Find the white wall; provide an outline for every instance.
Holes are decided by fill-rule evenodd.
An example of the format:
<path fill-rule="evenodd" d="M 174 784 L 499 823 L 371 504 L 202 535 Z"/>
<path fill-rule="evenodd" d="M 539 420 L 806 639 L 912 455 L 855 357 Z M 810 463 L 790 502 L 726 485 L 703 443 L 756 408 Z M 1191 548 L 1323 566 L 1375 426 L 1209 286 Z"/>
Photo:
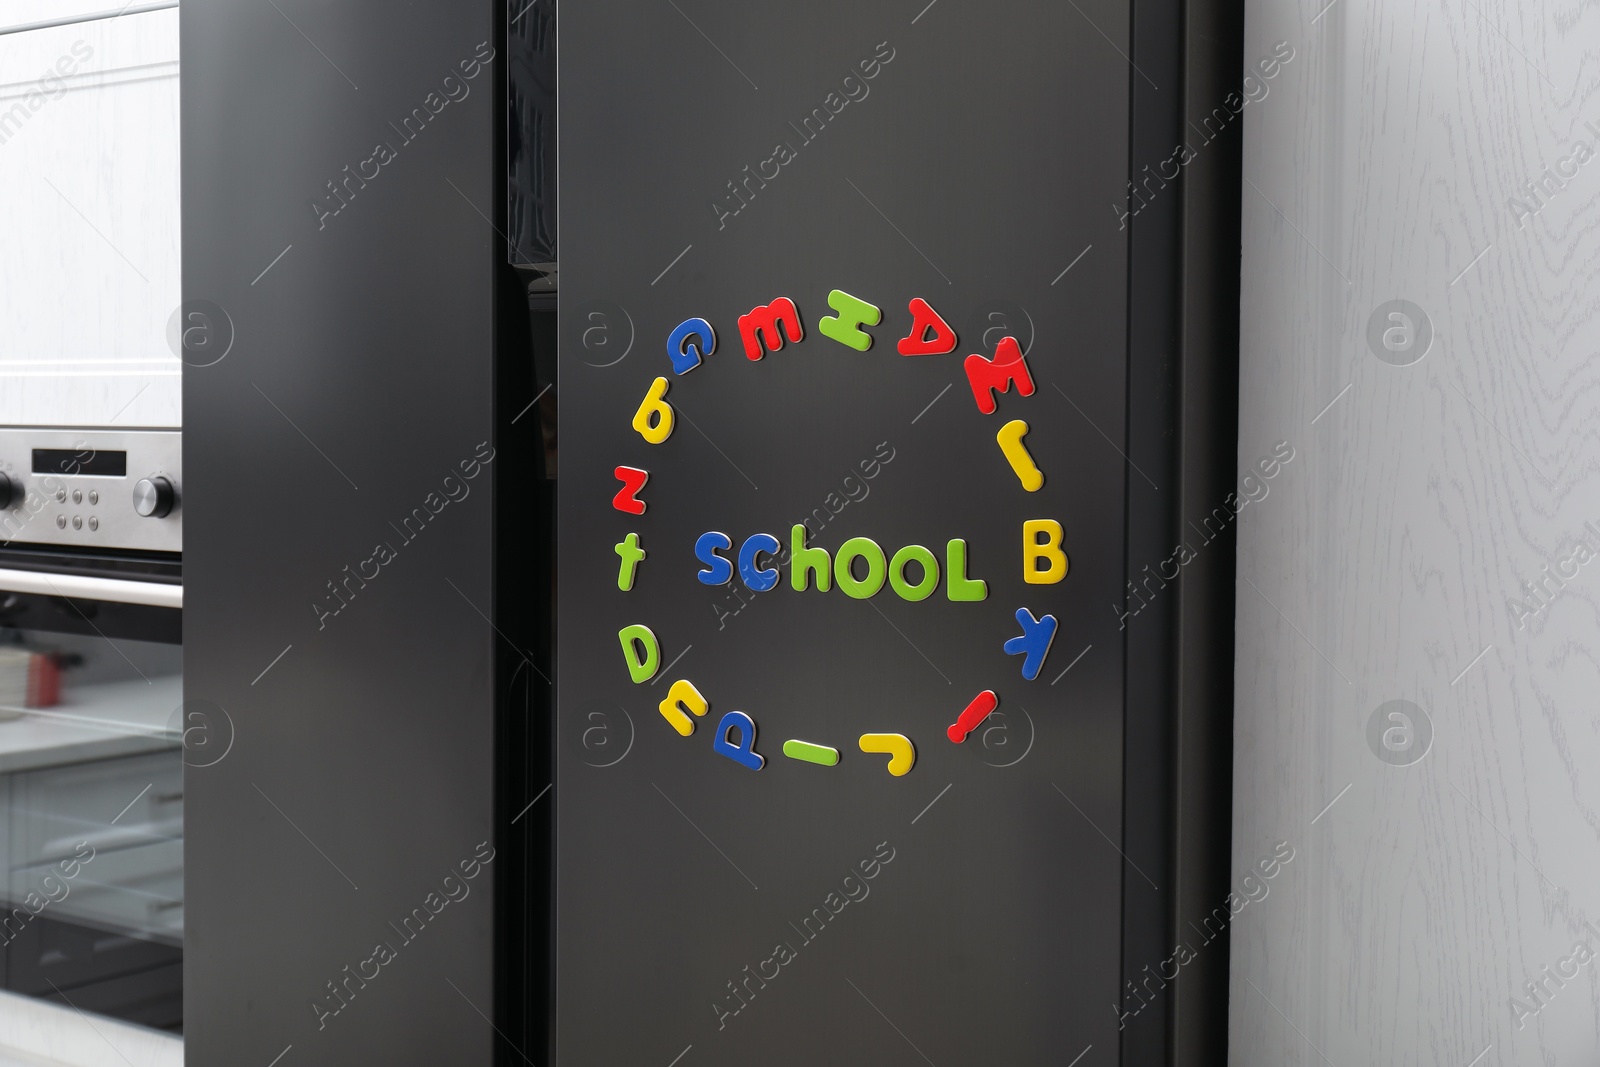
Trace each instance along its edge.
<path fill-rule="evenodd" d="M 178 10 L 170 9 L 87 23 L 0 36 L 0 424 L 180 426 L 181 363 L 167 343 L 167 322 L 180 300 L 179 237 Z M 11 0 L 0 9 L 0 27 L 118 7 L 103 0 Z M 42 75 L 59 69 L 73 72 L 59 81 Z"/>
<path fill-rule="evenodd" d="M 1249 1065 L 1592 1064 L 1600 1047 L 1600 964 L 1580 967 L 1519 1030 L 1510 998 L 1535 1005 L 1522 986 L 1586 941 L 1600 952 L 1600 868 L 1600 563 L 1590 564 L 1522 630 L 1507 603 L 1546 563 L 1565 559 L 1600 507 L 1600 160 L 1583 167 L 1523 226 L 1507 201 L 1581 140 L 1600 150 L 1600 77 L 1600 8 L 1576 3 L 1522 4 L 1473 0 L 1338 0 L 1313 22 L 1327 0 L 1247 0 L 1247 59 L 1287 39 L 1298 53 L 1266 99 L 1245 109 L 1244 202 L 1240 464 L 1287 438 L 1299 454 L 1265 500 L 1240 518 L 1233 862 L 1240 872 L 1282 838 L 1298 851 L 1265 900 L 1244 910 L 1233 933 L 1230 1062 Z M 1397 296 L 1422 306 L 1436 331 L 1431 351 L 1413 366 L 1392 366 L 1373 355 L 1364 336 L 1373 309 Z M 1431 751 L 1410 767 L 1385 764 L 1368 744 L 1367 721 L 1379 704 L 1398 697 L 1418 703 L 1432 722 Z"/>

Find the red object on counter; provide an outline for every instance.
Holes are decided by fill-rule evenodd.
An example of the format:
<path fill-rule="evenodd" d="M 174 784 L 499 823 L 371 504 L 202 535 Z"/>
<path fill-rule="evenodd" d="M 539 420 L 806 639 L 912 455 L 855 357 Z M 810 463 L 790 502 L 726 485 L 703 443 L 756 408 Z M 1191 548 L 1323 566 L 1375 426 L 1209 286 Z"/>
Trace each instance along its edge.
<path fill-rule="evenodd" d="M 32 708 L 46 708 L 56 706 L 60 697 L 60 667 L 54 656 L 34 653 L 30 657 L 28 666 L 26 706 Z"/>
<path fill-rule="evenodd" d="M 60 700 L 61 678 L 61 663 L 55 654 L 38 652 L 15 646 L 0 647 L 0 718 L 13 718 L 21 714 L 23 708 L 46 708 L 56 706 Z"/>

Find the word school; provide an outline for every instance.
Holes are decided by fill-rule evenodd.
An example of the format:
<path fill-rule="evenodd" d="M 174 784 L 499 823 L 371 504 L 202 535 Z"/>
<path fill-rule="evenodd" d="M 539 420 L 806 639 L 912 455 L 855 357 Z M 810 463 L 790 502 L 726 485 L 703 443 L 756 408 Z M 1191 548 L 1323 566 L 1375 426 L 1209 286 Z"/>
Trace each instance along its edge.
<path fill-rule="evenodd" d="M 887 583 L 900 598 L 912 602 L 928 599 L 940 585 L 941 567 L 933 552 L 922 545 L 906 545 L 889 556 L 873 539 L 854 536 L 843 542 L 831 558 L 827 549 L 807 546 L 808 529 L 803 523 L 792 526 L 790 548 L 786 554 L 775 535 L 755 532 L 744 540 L 737 554 L 737 575 L 748 590 L 759 593 L 771 591 L 780 583 L 779 565 L 788 559 L 792 589 L 803 592 L 815 585 L 817 591 L 828 592 L 836 582 L 842 593 L 856 599 L 870 599 Z M 1060 546 L 1065 533 L 1060 523 L 1050 518 L 1024 521 L 1022 532 L 1023 578 L 1029 584 L 1056 584 L 1066 576 L 1070 562 Z M 719 531 L 708 531 L 695 540 L 694 557 L 707 567 L 696 572 L 699 582 L 716 587 L 730 583 L 735 573 L 735 561 L 719 554 L 732 550 L 732 538 Z M 950 539 L 946 546 L 946 596 L 951 601 L 982 601 L 988 597 L 986 581 L 967 577 L 967 547 L 965 539 Z M 620 559 L 617 586 L 620 591 L 632 591 L 640 564 L 648 557 L 637 532 L 630 532 L 613 549 Z M 908 566 L 915 562 L 921 575 L 914 583 L 907 577 Z M 866 564 L 865 574 L 857 576 L 857 561 Z"/>

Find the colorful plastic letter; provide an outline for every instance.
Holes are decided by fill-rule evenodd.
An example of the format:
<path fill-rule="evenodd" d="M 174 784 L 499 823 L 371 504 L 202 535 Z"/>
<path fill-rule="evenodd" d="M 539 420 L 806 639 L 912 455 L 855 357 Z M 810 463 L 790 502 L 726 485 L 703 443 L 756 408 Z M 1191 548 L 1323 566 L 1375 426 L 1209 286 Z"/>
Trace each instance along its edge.
<path fill-rule="evenodd" d="M 931 551 L 921 545 L 907 545 L 897 551 L 890 562 L 888 570 L 888 581 L 893 589 L 902 599 L 914 602 L 924 600 L 932 594 L 937 586 L 940 572 L 938 563 Z M 904 573 L 906 564 L 913 561 L 919 563 L 922 570 L 921 580 L 913 585 L 906 580 Z"/>
<path fill-rule="evenodd" d="M 946 354 L 956 350 L 957 337 L 954 331 L 936 311 L 920 296 L 910 300 L 909 309 L 914 319 L 909 335 L 899 340 L 897 347 L 902 356 Z"/>
<path fill-rule="evenodd" d="M 760 568 L 758 557 L 762 554 L 772 555 L 780 551 L 780 542 L 770 534 L 756 533 L 747 538 L 741 547 L 738 558 L 739 574 L 745 585 L 754 592 L 765 592 L 775 587 L 780 577 L 779 570 L 775 567 Z"/>
<path fill-rule="evenodd" d="M 878 307 L 837 289 L 830 292 L 828 299 L 829 306 L 837 312 L 836 316 L 823 317 L 819 320 L 818 328 L 821 333 L 855 350 L 864 352 L 870 348 L 873 338 L 859 327 L 863 325 L 877 325 L 881 320 L 881 311 Z"/>
<path fill-rule="evenodd" d="M 722 716 L 718 723 L 713 740 L 713 750 L 752 770 L 759 771 L 764 766 L 765 758 L 755 752 L 756 727 L 751 717 L 743 711 L 729 711 Z M 736 729 L 740 732 L 740 741 L 736 744 L 729 740 L 730 733 Z"/>
<path fill-rule="evenodd" d="M 903 735 L 895 733 L 868 733 L 860 736 L 858 743 L 860 750 L 865 753 L 883 753 L 891 755 L 887 767 L 890 774 L 896 776 L 903 776 L 911 770 L 915 761 L 915 749 L 910 739 Z"/>
<path fill-rule="evenodd" d="M 631 425 L 649 444 L 662 444 L 671 435 L 674 425 L 674 410 L 664 399 L 668 386 L 668 378 L 656 377 L 633 418 Z"/>
<path fill-rule="evenodd" d="M 840 753 L 836 748 L 794 739 L 784 741 L 782 751 L 786 757 L 825 766 L 836 766 L 840 760 Z"/>
<path fill-rule="evenodd" d="M 707 565 L 706 569 L 699 570 L 696 575 L 701 583 L 714 586 L 727 584 L 733 576 L 733 567 L 729 560 L 717 555 L 717 551 L 731 549 L 732 545 L 731 539 L 725 533 L 711 531 L 700 535 L 695 544 L 696 559 Z"/>
<path fill-rule="evenodd" d="M 1062 527 L 1058 521 L 1050 519 L 1025 520 L 1023 527 L 1023 545 L 1024 579 L 1028 584 L 1055 584 L 1062 580 L 1068 572 L 1069 562 L 1060 545 L 1064 535 Z M 1038 565 L 1042 559 L 1047 565 L 1041 570 Z"/>
<path fill-rule="evenodd" d="M 613 547 L 621 560 L 618 577 L 618 588 L 623 591 L 629 591 L 633 588 L 637 564 L 645 558 L 646 554 L 639 546 L 639 535 L 635 532 L 629 532 L 623 540 Z"/>
<path fill-rule="evenodd" d="M 648 481 L 649 473 L 642 469 L 626 466 L 617 466 L 613 475 L 623 483 L 622 487 L 613 498 L 613 507 L 627 514 L 640 515 L 646 511 L 646 503 L 638 499 L 638 494 Z"/>
<path fill-rule="evenodd" d="M 714 329 L 705 318 L 694 317 L 686 320 L 672 331 L 667 342 L 667 350 L 674 373 L 681 375 L 700 365 L 703 356 L 712 356 L 716 347 L 716 337 Z"/>
<path fill-rule="evenodd" d="M 806 546 L 808 531 L 804 524 L 795 524 L 792 528 L 790 562 L 792 587 L 797 591 L 805 591 L 810 583 L 810 579 L 814 574 L 817 590 L 824 592 L 830 590 L 832 579 L 830 555 L 825 549 Z"/>
<path fill-rule="evenodd" d="M 798 311 L 793 301 L 781 296 L 768 305 L 757 306 L 737 320 L 746 356 L 751 361 L 759 360 L 769 351 L 776 352 L 784 346 L 784 333 L 791 344 L 803 340 L 803 330 Z"/>
<path fill-rule="evenodd" d="M 1025 655 L 1021 673 L 1026 680 L 1035 680 L 1038 676 L 1057 630 L 1057 619 L 1052 615 L 1047 614 L 1036 620 L 1026 607 L 1018 609 L 1015 616 L 1023 631 L 1022 635 L 1007 640 L 1002 647 L 1007 655 Z"/>
<path fill-rule="evenodd" d="M 672 683 L 665 699 L 659 705 L 659 711 L 669 724 L 683 737 L 690 737 L 696 727 L 694 721 L 685 713 L 685 709 L 697 717 L 705 716 L 709 708 L 708 702 L 693 684 L 684 678 Z"/>
<path fill-rule="evenodd" d="M 1012 382 L 1016 382 L 1018 394 L 1024 397 L 1034 395 L 1035 386 L 1017 340 L 1011 337 L 1004 337 L 998 342 L 995 358 L 990 360 L 978 354 L 968 355 L 963 363 L 978 409 L 985 414 L 993 414 L 997 409 L 996 392 L 1007 392 Z"/>
<path fill-rule="evenodd" d="M 997 440 L 1005 457 L 1018 477 L 1024 489 L 1029 492 L 1036 492 L 1044 483 L 1044 478 L 1023 441 L 1023 437 L 1030 431 L 1027 421 L 1017 419 L 1006 423 L 997 434 Z"/>
<path fill-rule="evenodd" d="M 960 714 L 956 722 L 947 728 L 948 739 L 955 743 L 962 743 L 969 734 L 979 726 L 982 722 L 998 705 L 997 695 L 991 690 L 984 690 L 977 695 Z"/>
<path fill-rule="evenodd" d="M 618 634 L 624 656 L 632 681 L 637 684 L 649 681 L 658 670 L 660 657 L 658 640 L 648 626 L 633 624 L 622 628 Z M 640 653 L 641 645 L 643 650 L 642 657 Z"/>
<path fill-rule="evenodd" d="M 884 585 L 886 570 L 886 560 L 882 550 L 871 538 L 855 537 L 847 540 L 839 547 L 834 559 L 834 576 L 840 589 L 852 598 L 865 599 L 875 595 Z M 867 577 L 857 580 L 852 571 L 852 564 L 857 557 L 866 559 L 868 566 Z"/>
<path fill-rule="evenodd" d="M 962 539 L 951 539 L 947 544 L 947 598 L 952 601 L 981 601 L 987 598 L 987 583 L 980 579 L 969 579 L 966 575 L 966 542 Z"/>

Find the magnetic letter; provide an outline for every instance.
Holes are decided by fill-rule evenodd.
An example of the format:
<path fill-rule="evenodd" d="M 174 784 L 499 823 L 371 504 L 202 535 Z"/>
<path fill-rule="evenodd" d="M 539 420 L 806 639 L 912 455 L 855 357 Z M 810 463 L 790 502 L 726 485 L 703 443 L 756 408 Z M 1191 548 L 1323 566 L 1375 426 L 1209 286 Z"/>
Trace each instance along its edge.
<path fill-rule="evenodd" d="M 698 579 L 704 584 L 716 586 L 728 583 L 734 574 L 731 562 L 716 554 L 718 550 L 729 550 L 732 545 L 731 539 L 724 533 L 712 531 L 701 535 L 696 541 L 695 552 L 697 559 L 701 562 L 707 564 L 707 568 L 697 572 Z"/>
<path fill-rule="evenodd" d="M 1055 584 L 1062 580 L 1068 572 L 1068 558 L 1060 547 L 1063 536 L 1063 529 L 1058 521 L 1049 519 L 1025 520 L 1023 527 L 1024 580 L 1030 584 Z M 1039 563 L 1042 559 L 1047 566 L 1040 570 Z"/>
<path fill-rule="evenodd" d="M 847 540 L 839 548 L 834 560 L 834 575 L 840 589 L 852 598 L 865 599 L 874 595 L 881 589 L 885 579 L 886 561 L 881 548 L 869 538 L 856 537 Z M 864 579 L 856 579 L 851 569 L 853 561 L 860 556 L 868 562 L 868 573 Z"/>
<path fill-rule="evenodd" d="M 632 681 L 637 684 L 649 681 L 655 674 L 659 666 L 659 647 L 656 637 L 648 627 L 640 624 L 633 624 L 622 628 L 618 634 L 624 656 Z M 642 658 L 639 651 L 640 646 L 644 647 Z"/>
<path fill-rule="evenodd" d="M 715 352 L 716 338 L 714 329 L 706 319 L 697 317 L 685 320 L 672 331 L 667 342 L 667 350 L 674 373 L 681 375 L 700 365 L 703 356 L 710 356 Z"/>
<path fill-rule="evenodd" d="M 830 767 L 839 764 L 840 754 L 836 748 L 794 739 L 784 742 L 782 749 L 785 756 L 794 759 Z"/>
<path fill-rule="evenodd" d="M 738 325 L 746 356 L 751 360 L 759 360 L 769 351 L 775 352 L 784 346 L 784 333 L 791 344 L 803 340 L 801 321 L 794 302 L 786 297 L 779 297 L 770 304 L 756 307 L 738 319 Z"/>
<path fill-rule="evenodd" d="M 636 515 L 643 514 L 646 509 L 646 503 L 638 499 L 638 495 L 648 480 L 649 476 L 648 472 L 642 469 L 625 466 L 617 466 L 614 471 L 614 476 L 624 484 L 613 498 L 613 507 L 625 513 Z"/>
<path fill-rule="evenodd" d="M 957 344 L 957 337 L 954 331 L 923 298 L 917 297 L 910 300 L 909 309 L 913 317 L 913 324 L 908 336 L 899 340 L 897 347 L 902 356 L 945 354 L 953 352 Z"/>
<path fill-rule="evenodd" d="M 751 717 L 743 711 L 729 711 L 723 715 L 718 724 L 713 739 L 713 750 L 752 770 L 760 771 L 764 764 L 764 758 L 755 752 L 756 727 Z M 740 741 L 737 745 L 727 739 L 734 728 L 740 732 Z"/>
<path fill-rule="evenodd" d="M 891 755 L 887 767 L 890 774 L 896 776 L 903 776 L 912 769 L 915 759 L 915 749 L 910 739 L 901 734 L 889 733 L 868 733 L 860 736 L 858 743 L 860 750 L 865 753 L 883 753 Z"/>
<path fill-rule="evenodd" d="M 1019 396 L 1031 396 L 1036 390 L 1019 345 L 1014 338 L 1004 337 L 998 342 L 995 359 L 990 360 L 978 354 L 970 354 L 963 363 L 978 409 L 985 414 L 993 414 L 997 408 L 995 392 L 1009 392 L 1010 383 L 1015 382 Z"/>
<path fill-rule="evenodd" d="M 671 435 L 674 425 L 674 412 L 671 406 L 663 399 L 667 391 L 669 381 L 664 377 L 656 377 L 632 420 L 631 426 L 650 444 L 661 444 Z"/>
<path fill-rule="evenodd" d="M 881 320 L 881 312 L 879 308 L 837 289 L 830 292 L 828 299 L 829 306 L 837 312 L 836 316 L 823 317 L 819 320 L 818 328 L 821 333 L 857 351 L 867 351 L 872 343 L 873 338 L 859 327 L 863 325 L 877 325 Z"/>
<path fill-rule="evenodd" d="M 802 524 L 795 524 L 792 529 L 790 562 L 792 587 L 797 591 L 805 591 L 810 583 L 810 579 L 814 574 L 817 590 L 825 592 L 829 590 L 832 580 L 830 556 L 826 549 L 806 547 L 808 529 Z"/>
<path fill-rule="evenodd" d="M 1018 609 L 1015 616 L 1023 631 L 1022 635 L 1007 640 L 1002 647 L 1007 655 L 1024 655 L 1022 670 L 1023 677 L 1031 681 L 1037 678 L 1057 630 L 1057 619 L 1052 615 L 1047 614 L 1036 620 L 1026 607 Z"/>
<path fill-rule="evenodd" d="M 1006 423 L 997 434 L 997 440 L 1005 457 L 1018 477 L 1024 489 L 1029 492 L 1034 492 L 1043 486 L 1044 478 L 1023 441 L 1023 437 L 1030 431 L 1027 421 L 1018 419 Z"/>
<path fill-rule="evenodd" d="M 984 690 L 977 695 L 960 714 L 956 722 L 947 728 L 947 736 L 954 743 L 962 743 L 965 739 L 998 706 L 998 698 L 992 690 Z"/>
<path fill-rule="evenodd" d="M 779 579 L 779 571 L 776 567 L 758 568 L 758 557 L 762 554 L 772 555 L 780 551 L 780 542 L 770 534 L 756 533 L 747 538 L 741 547 L 738 558 L 740 576 L 746 586 L 754 592 L 765 592 L 775 587 Z"/>
<path fill-rule="evenodd" d="M 635 532 L 629 532 L 624 540 L 613 547 L 621 560 L 618 577 L 618 588 L 623 591 L 629 591 L 633 588 L 637 564 L 646 557 L 646 552 L 639 547 L 639 535 Z"/>
<path fill-rule="evenodd" d="M 951 539 L 947 544 L 947 598 L 952 601 L 981 601 L 987 598 L 987 590 L 986 582 L 980 579 L 968 579 L 966 575 L 966 542 L 961 539 Z"/>
<path fill-rule="evenodd" d="M 889 564 L 888 575 L 889 584 L 902 599 L 914 602 L 924 600 L 934 592 L 939 579 L 939 565 L 931 551 L 921 545 L 908 545 L 896 552 Z M 914 586 L 905 579 L 904 572 L 906 564 L 913 561 L 920 563 L 923 578 Z"/>
<path fill-rule="evenodd" d="M 683 737 L 688 737 L 694 732 L 695 724 L 685 713 L 685 709 L 697 717 L 702 717 L 708 712 L 708 702 L 692 683 L 685 679 L 679 679 L 672 684 L 665 699 L 659 705 L 659 711 L 669 724 Z"/>

